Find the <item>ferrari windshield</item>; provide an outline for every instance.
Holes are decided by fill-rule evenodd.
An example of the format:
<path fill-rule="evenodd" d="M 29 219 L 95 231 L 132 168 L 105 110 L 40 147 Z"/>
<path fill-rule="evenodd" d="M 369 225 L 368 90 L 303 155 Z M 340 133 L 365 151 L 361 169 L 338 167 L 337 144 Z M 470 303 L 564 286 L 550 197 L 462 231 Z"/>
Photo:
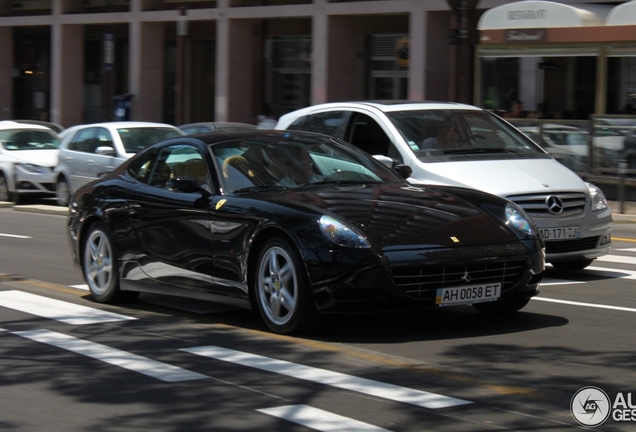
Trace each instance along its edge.
<path fill-rule="evenodd" d="M 239 193 L 271 189 L 309 187 L 331 184 L 362 184 L 392 182 L 405 182 L 402 178 L 371 157 L 348 146 L 337 142 L 333 138 L 315 136 L 285 138 L 264 136 L 260 137 L 221 143 L 210 147 L 220 173 L 224 193 Z"/>
<path fill-rule="evenodd" d="M 393 112 L 387 112 L 387 116 L 400 133 L 417 157 L 421 159 L 434 159 L 448 155 L 473 155 L 496 154 L 532 155 L 545 154 L 540 148 L 525 136 L 498 117 L 487 112 L 475 110 L 409 110 Z"/>

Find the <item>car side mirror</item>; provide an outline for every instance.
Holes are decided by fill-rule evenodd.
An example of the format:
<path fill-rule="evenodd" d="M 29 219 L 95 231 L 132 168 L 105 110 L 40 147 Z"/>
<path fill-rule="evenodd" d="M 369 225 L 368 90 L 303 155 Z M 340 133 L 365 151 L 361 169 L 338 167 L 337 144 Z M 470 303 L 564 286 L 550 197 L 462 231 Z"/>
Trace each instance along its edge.
<path fill-rule="evenodd" d="M 112 156 L 112 157 L 116 156 L 116 152 L 114 148 L 109 146 L 101 146 L 96 148 L 95 153 L 95 154 L 100 155 L 108 156 Z"/>
<path fill-rule="evenodd" d="M 403 164 L 397 164 L 393 169 L 394 172 L 399 175 L 405 179 L 407 179 L 411 176 L 413 172 L 411 167 L 407 165 Z"/>
<path fill-rule="evenodd" d="M 373 155 L 373 158 L 377 160 L 387 166 L 387 167 L 392 169 L 396 163 L 397 162 L 393 159 L 387 156 L 383 155 Z"/>

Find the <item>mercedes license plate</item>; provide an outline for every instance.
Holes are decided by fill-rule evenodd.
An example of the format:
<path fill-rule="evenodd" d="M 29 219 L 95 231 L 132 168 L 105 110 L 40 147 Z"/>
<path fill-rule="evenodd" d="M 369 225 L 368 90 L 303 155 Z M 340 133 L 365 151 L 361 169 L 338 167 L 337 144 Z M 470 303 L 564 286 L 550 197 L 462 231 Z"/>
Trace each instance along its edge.
<path fill-rule="evenodd" d="M 450 288 L 437 289 L 436 298 L 436 304 L 439 306 L 449 306 L 494 301 L 500 297 L 501 291 L 501 283 L 492 283 L 494 284 L 489 284 L 465 286 Z"/>
<path fill-rule="evenodd" d="M 545 240 L 573 239 L 577 239 L 581 237 L 581 231 L 580 226 L 573 226 L 569 227 L 540 228 L 539 229 L 540 236 Z"/>

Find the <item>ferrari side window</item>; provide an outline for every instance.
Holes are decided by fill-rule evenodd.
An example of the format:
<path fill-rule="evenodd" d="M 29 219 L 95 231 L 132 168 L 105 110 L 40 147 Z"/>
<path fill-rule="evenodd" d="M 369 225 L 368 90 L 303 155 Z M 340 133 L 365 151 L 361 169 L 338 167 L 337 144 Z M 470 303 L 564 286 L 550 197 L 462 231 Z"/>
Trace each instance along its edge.
<path fill-rule="evenodd" d="M 149 185 L 163 188 L 167 188 L 167 181 L 173 178 L 184 177 L 192 178 L 202 187 L 209 189 L 210 182 L 207 168 L 204 160 L 198 150 L 194 147 L 190 145 L 177 144 L 164 148 L 157 154 L 155 163 L 150 166 L 141 165 L 139 170 L 145 170 L 144 175 Z"/>

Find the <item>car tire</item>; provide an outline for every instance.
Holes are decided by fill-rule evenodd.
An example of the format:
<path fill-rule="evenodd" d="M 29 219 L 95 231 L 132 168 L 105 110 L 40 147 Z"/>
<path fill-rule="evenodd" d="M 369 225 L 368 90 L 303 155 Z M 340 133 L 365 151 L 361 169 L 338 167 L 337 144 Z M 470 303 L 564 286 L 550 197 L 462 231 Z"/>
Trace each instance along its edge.
<path fill-rule="evenodd" d="M 111 234 L 105 224 L 101 222 L 97 222 L 90 226 L 84 238 L 82 253 L 82 270 L 84 278 L 88 284 L 91 296 L 96 301 L 102 303 L 114 303 L 127 300 L 132 300 L 139 294 L 135 292 L 122 292 L 119 287 L 119 281 L 118 262 Z"/>
<path fill-rule="evenodd" d="M 273 331 L 280 334 L 286 334 L 297 333 L 311 328 L 315 322 L 318 314 L 312 296 L 307 275 L 297 248 L 288 240 L 284 238 L 273 238 L 266 242 L 259 252 L 253 279 L 253 293 L 260 313 L 267 326 Z"/>
<path fill-rule="evenodd" d="M 525 299 L 505 300 L 491 302 L 477 303 L 472 305 L 475 309 L 481 312 L 492 314 L 501 315 L 514 313 L 520 310 L 528 304 L 530 300 L 529 298 Z"/>
<path fill-rule="evenodd" d="M 12 197 L 10 191 L 9 193 L 8 183 L 4 174 L 0 174 L 0 202 L 10 202 Z"/>
<path fill-rule="evenodd" d="M 70 192 L 69 185 L 65 177 L 60 177 L 56 184 L 56 195 L 57 205 L 65 207 L 69 205 L 70 199 Z"/>
<path fill-rule="evenodd" d="M 589 266 L 595 259 L 584 259 L 582 260 L 572 261 L 556 262 L 550 263 L 555 269 L 562 270 L 570 270 L 568 271 L 577 270 L 581 270 Z"/>

